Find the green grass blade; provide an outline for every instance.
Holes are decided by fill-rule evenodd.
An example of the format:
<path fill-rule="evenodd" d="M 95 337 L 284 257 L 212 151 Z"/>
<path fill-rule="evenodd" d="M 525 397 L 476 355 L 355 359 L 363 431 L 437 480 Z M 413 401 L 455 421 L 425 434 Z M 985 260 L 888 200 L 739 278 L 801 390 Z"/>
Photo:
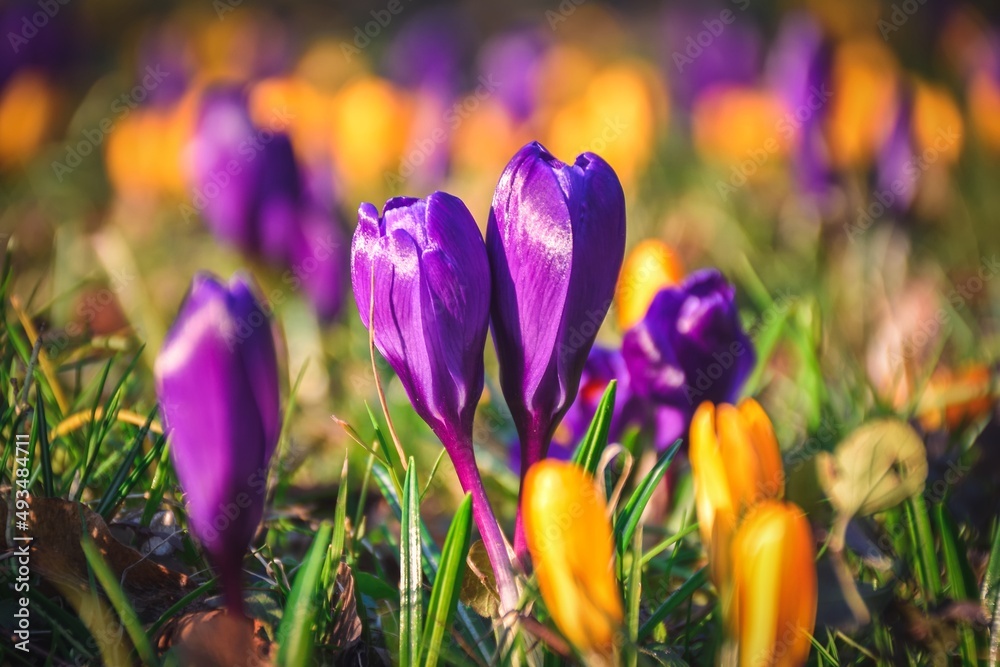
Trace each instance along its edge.
<path fill-rule="evenodd" d="M 439 658 L 442 640 L 450 627 L 457 607 L 466 559 L 471 544 L 472 508 L 471 495 L 467 494 L 457 511 L 447 534 L 442 551 L 441 565 L 436 574 L 428 607 L 422 642 L 422 648 L 425 656 L 423 664 L 427 667 L 436 667 Z"/>
<path fill-rule="evenodd" d="M 573 462 L 583 468 L 592 475 L 596 472 L 602 452 L 606 449 L 617 389 L 617 380 L 611 380 L 606 388 L 592 420 L 581 442 L 574 453 Z"/>
<path fill-rule="evenodd" d="M 54 497 L 54 489 L 51 459 L 51 451 L 45 414 L 44 401 L 39 393 L 36 405 L 33 428 L 34 432 L 32 440 L 37 440 L 40 451 L 40 458 L 44 493 L 48 497 Z"/>
<path fill-rule="evenodd" d="M 969 598 L 972 588 L 967 584 L 966 573 L 969 569 L 964 553 L 961 548 L 953 525 L 943 503 L 934 504 L 934 517 L 941 539 L 946 573 L 951 598 L 955 600 L 965 600 Z M 972 628 L 966 624 L 959 624 L 958 631 L 963 664 L 975 667 L 978 663 L 976 640 Z"/>
<path fill-rule="evenodd" d="M 346 521 L 348 478 L 348 457 L 345 456 L 338 492 L 337 503 L 335 511 L 333 536 L 332 541 L 331 558 L 333 578 L 335 576 L 344 552 L 346 537 Z"/>
<path fill-rule="evenodd" d="M 132 608 L 120 586 L 117 579 L 105 562 L 100 552 L 89 536 L 85 535 L 81 541 L 81 545 L 91 570 L 103 588 L 108 598 L 121 620 L 140 658 L 144 664 L 153 667 L 160 665 L 157 656 L 135 612 Z"/>
<path fill-rule="evenodd" d="M 138 478 L 134 476 L 132 485 L 126 483 L 132 465 L 141 450 L 156 412 L 155 406 L 148 416 L 145 422 L 134 439 L 133 443 L 119 467 L 95 511 L 108 521 L 133 487 Z"/>
<path fill-rule="evenodd" d="M 490 634 L 484 630 L 481 620 L 465 606 L 460 606 L 458 610 L 458 618 L 467 639 L 479 652 L 482 659 L 488 663 L 492 659 L 491 648 L 486 637 Z M 402 512 L 398 496 L 389 471 L 381 464 L 376 464 L 372 469 L 375 482 L 396 518 L 402 521 Z M 439 567 L 440 552 L 425 525 L 421 519 L 421 547 L 424 572 L 429 580 L 433 580 L 435 573 Z"/>
<path fill-rule="evenodd" d="M 992 545 L 986 570 L 983 579 L 981 590 L 981 598 L 991 617 L 995 617 L 997 613 L 997 604 L 1000 593 L 1000 522 L 994 522 Z"/>
<path fill-rule="evenodd" d="M 638 639 L 641 643 L 670 613 L 689 600 L 695 591 L 705 585 L 708 580 L 708 574 L 707 567 L 702 567 L 691 576 L 662 603 L 639 629 Z"/>
<path fill-rule="evenodd" d="M 624 553 L 625 548 L 631 541 L 642 514 L 649 500 L 678 452 L 683 441 L 679 439 L 669 447 L 659 459 L 654 467 L 634 491 L 619 515 L 615 527 L 615 541 L 619 554 Z"/>
<path fill-rule="evenodd" d="M 929 603 L 935 602 L 942 592 L 942 583 L 940 573 L 940 567 L 935 549 L 935 543 L 925 502 L 922 495 L 917 495 L 910 499 L 909 505 L 912 513 L 915 542 L 917 550 L 917 558 L 924 576 L 926 584 L 925 594 Z"/>
<path fill-rule="evenodd" d="M 629 641 L 625 655 L 627 667 L 637 667 L 638 653 L 637 646 L 639 626 L 641 594 L 642 585 L 641 580 L 642 567 L 644 560 L 642 553 L 643 532 L 641 524 L 635 532 L 632 542 L 631 564 L 626 582 L 626 626 Z"/>
<path fill-rule="evenodd" d="M 403 484 L 402 514 L 400 544 L 400 578 L 399 582 L 400 598 L 399 665 L 414 665 L 420 654 L 421 626 L 421 594 L 422 572 L 421 567 L 419 493 L 415 464 L 411 456 Z"/>
<path fill-rule="evenodd" d="M 278 633 L 279 649 L 277 663 L 289 667 L 303 667 L 313 664 L 314 634 L 313 627 L 318 609 L 315 601 L 320 591 L 321 575 L 326 562 L 333 531 L 333 526 L 325 522 L 321 525 L 296 577 L 284 611 Z"/>

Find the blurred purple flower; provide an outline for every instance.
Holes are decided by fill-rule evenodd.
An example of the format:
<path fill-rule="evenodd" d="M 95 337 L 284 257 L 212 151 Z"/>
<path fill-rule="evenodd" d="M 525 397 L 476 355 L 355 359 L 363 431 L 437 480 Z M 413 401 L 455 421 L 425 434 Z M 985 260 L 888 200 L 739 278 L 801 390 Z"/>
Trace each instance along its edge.
<path fill-rule="evenodd" d="M 760 34 L 750 17 L 741 12 L 738 4 L 722 5 L 671 7 L 665 15 L 664 66 L 675 97 L 683 107 L 689 109 L 697 97 L 712 87 L 722 85 L 750 85 L 756 82 L 761 72 L 762 42 Z"/>
<path fill-rule="evenodd" d="M 909 91 L 904 91 L 898 103 L 889 134 L 879 150 L 876 160 L 875 173 L 875 197 L 890 210 L 897 213 L 905 212 L 912 204 L 916 196 L 919 174 L 915 167 L 916 163 L 915 154 L 916 150 L 912 133 L 913 98 Z"/>
<path fill-rule="evenodd" d="M 398 83 L 409 88 L 432 88 L 451 96 L 459 89 L 462 63 L 469 55 L 471 43 L 469 39 L 471 26 L 462 14 L 452 9 L 435 8 L 423 12 L 403 25 L 386 52 L 385 60 L 389 76 Z"/>
<path fill-rule="evenodd" d="M 16 71 L 28 68 L 40 70 L 55 76 L 64 76 L 71 65 L 80 47 L 82 33 L 74 18 L 76 8 L 60 4 L 50 7 L 51 12 L 44 11 L 43 6 L 36 1 L 30 2 L 16 0 L 0 6 L 0 33 L 3 37 L 3 55 L 0 59 L 0 89 Z"/>
<path fill-rule="evenodd" d="M 280 130 L 257 127 L 250 116 L 246 93 L 241 88 L 221 87 L 205 92 L 191 148 L 190 172 L 194 188 L 194 202 L 216 236 L 248 253 L 276 264 L 291 267 L 293 275 L 286 281 L 294 288 L 303 287 L 321 321 L 331 321 L 338 314 L 346 285 L 346 245 L 336 217 L 331 192 L 319 193 L 315 185 L 324 179 L 311 178 L 297 163 L 288 135 Z"/>
<path fill-rule="evenodd" d="M 464 490 L 472 494 L 474 515 L 499 581 L 510 574 L 505 543 L 494 516 L 476 464 L 472 438 L 474 414 L 484 386 L 484 350 L 489 321 L 490 271 L 484 242 L 474 218 L 459 198 L 437 191 L 424 199 L 399 197 L 388 200 L 380 217 L 374 205 L 365 202 L 359 207 L 358 224 L 352 242 L 351 276 L 355 299 L 365 327 L 374 326 L 374 344 L 395 371 L 418 415 L 427 423 L 445 446 Z M 505 608 L 517 602 L 510 597 L 511 581 L 501 583 Z M 374 323 L 368 316 L 374 306 Z"/>
<path fill-rule="evenodd" d="M 626 227 L 624 194 L 616 173 L 604 160 L 592 153 L 581 154 L 571 166 L 558 160 L 536 141 L 523 147 L 504 169 L 495 192 L 487 229 L 487 247 L 493 279 L 493 293 L 491 311 L 493 337 L 499 360 L 501 385 L 522 445 L 522 476 L 533 463 L 545 457 L 556 426 L 575 399 L 586 359 L 611 303 L 624 253 Z M 523 561 L 527 553 L 519 515 L 514 549 Z"/>
<path fill-rule="evenodd" d="M 195 276 L 190 290 L 155 362 L 156 388 L 178 480 L 186 495 L 191 532 L 201 543 L 219 574 L 230 611 L 242 614 L 241 562 L 262 517 L 269 461 L 277 444 L 280 429 L 279 382 L 275 343 L 269 320 L 257 299 L 249 278 L 237 275 L 225 285 L 209 273 Z"/>
<path fill-rule="evenodd" d="M 624 335 L 622 351 L 630 376 L 632 392 L 655 407 L 656 441 L 663 446 L 684 435 L 691 416 L 702 401 L 734 403 L 755 364 L 755 353 L 751 342 L 741 325 L 735 304 L 733 287 L 716 270 L 702 270 L 690 274 L 681 285 L 663 288 L 653 300 L 645 318 Z"/>
<path fill-rule="evenodd" d="M 542 34 L 537 29 L 521 29 L 501 34 L 486 44 L 480 54 L 479 61 L 479 70 L 481 75 L 494 78 L 500 82 L 497 92 L 498 98 L 517 122 L 524 122 L 534 113 L 538 104 L 540 65 L 548 45 Z"/>
<path fill-rule="evenodd" d="M 817 203 L 823 207 L 835 181 L 835 173 L 830 163 L 824 132 L 824 126 L 828 117 L 831 93 L 831 49 L 818 22 L 809 13 L 791 13 L 783 21 L 768 60 L 767 73 L 769 87 L 779 95 L 787 109 L 787 114 L 778 131 L 794 135 L 796 142 L 793 149 L 794 173 L 802 192 L 817 198 Z"/>

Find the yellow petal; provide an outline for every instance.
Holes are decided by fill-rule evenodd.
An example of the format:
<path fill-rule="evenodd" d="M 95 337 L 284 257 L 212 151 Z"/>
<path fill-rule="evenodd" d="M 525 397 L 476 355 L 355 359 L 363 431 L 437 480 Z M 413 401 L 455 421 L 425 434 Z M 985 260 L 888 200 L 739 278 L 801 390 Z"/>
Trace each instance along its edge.
<path fill-rule="evenodd" d="M 808 522 L 798 507 L 790 503 L 768 500 L 759 504 L 747 515 L 734 536 L 732 544 L 734 596 L 738 619 L 737 632 L 741 665 L 782 666 L 804 664 L 809 652 L 811 635 L 814 629 L 816 605 L 816 580 L 814 544 Z"/>
<path fill-rule="evenodd" d="M 595 651 L 610 655 L 623 617 L 623 609 L 613 567 L 613 540 L 606 505 L 592 478 L 578 467 L 570 463 L 547 459 L 532 466 L 525 477 L 522 501 L 526 536 L 541 593 L 548 611 L 564 636 L 582 652 Z"/>
<path fill-rule="evenodd" d="M 703 544 L 708 551 L 711 547 L 713 534 L 713 524 L 720 513 L 735 521 L 734 508 L 726 471 L 726 464 L 721 455 L 719 441 L 716 434 L 715 417 L 716 410 L 714 404 L 706 401 L 699 406 L 691 422 L 689 453 L 695 487 L 697 516 Z"/>
<path fill-rule="evenodd" d="M 761 476 L 760 490 L 764 497 L 779 498 L 784 495 L 784 475 L 783 464 L 778 444 L 771 421 L 758 402 L 750 397 L 740 403 L 739 410 L 750 431 L 751 439 L 759 461 Z"/>

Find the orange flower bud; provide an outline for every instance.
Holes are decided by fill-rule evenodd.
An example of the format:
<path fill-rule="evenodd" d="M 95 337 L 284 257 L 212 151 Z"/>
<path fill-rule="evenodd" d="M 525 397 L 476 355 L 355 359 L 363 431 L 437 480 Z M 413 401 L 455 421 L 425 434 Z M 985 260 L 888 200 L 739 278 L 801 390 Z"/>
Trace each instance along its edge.
<path fill-rule="evenodd" d="M 810 638 L 814 630 L 817 600 L 817 581 L 813 535 L 807 519 L 797 505 L 766 499 L 748 513 L 734 535 L 732 543 L 733 581 L 734 586 L 731 625 L 735 630 L 741 666 L 781 667 L 804 665 L 810 650 Z"/>
<path fill-rule="evenodd" d="M 623 607 L 613 569 L 613 539 L 605 501 L 590 476 L 573 464 L 546 458 L 533 465 L 525 477 L 522 498 L 526 536 L 542 597 L 549 612 L 563 635 L 582 652 L 610 656 L 615 643 L 614 638 L 623 619 Z"/>
<path fill-rule="evenodd" d="M 616 291 L 617 317 L 619 327 L 623 331 L 629 329 L 644 317 L 653 299 L 661 289 L 679 283 L 684 275 L 684 269 L 680 259 L 671 247 L 656 239 L 648 239 L 639 243 L 628 255 L 623 265 Z"/>

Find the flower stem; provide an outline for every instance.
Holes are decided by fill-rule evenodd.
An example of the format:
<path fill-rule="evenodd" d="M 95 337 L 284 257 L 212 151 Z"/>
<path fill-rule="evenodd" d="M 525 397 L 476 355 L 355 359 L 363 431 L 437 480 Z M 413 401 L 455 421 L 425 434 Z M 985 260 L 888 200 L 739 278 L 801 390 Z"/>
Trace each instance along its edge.
<path fill-rule="evenodd" d="M 522 497 L 525 477 L 529 468 L 535 463 L 543 459 L 547 452 L 549 440 L 542 429 L 536 426 L 526 433 L 519 433 L 522 445 L 519 495 L 516 516 L 514 542 L 514 552 L 521 568 L 526 572 L 531 573 L 531 560 L 523 522 L 522 503 Z"/>
<path fill-rule="evenodd" d="M 472 496 L 474 519 L 487 552 L 494 574 L 500 599 L 500 612 L 502 618 L 515 611 L 520 597 L 514 578 L 506 542 L 496 519 L 476 463 L 471 438 L 451 442 L 447 447 L 463 490 Z"/>

